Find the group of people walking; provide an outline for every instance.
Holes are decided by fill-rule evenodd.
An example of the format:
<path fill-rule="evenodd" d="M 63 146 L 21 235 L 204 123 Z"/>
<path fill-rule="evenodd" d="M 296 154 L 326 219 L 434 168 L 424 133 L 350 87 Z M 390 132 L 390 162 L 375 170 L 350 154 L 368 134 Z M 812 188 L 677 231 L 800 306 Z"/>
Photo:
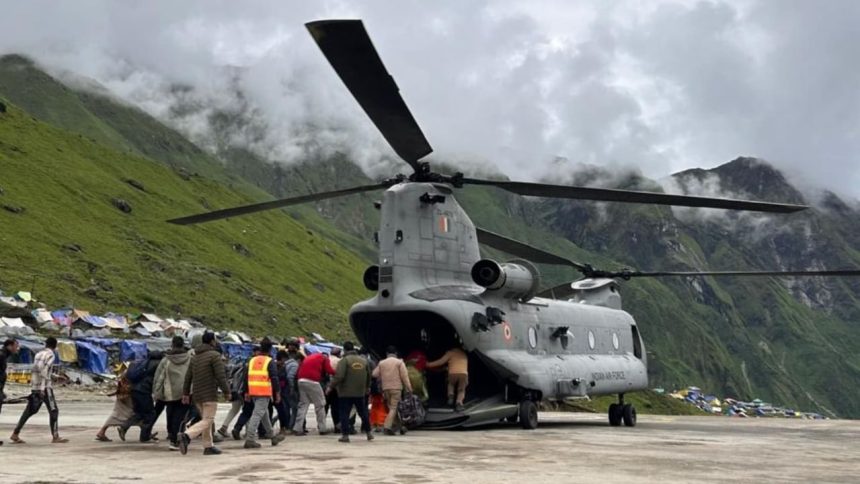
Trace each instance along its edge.
<path fill-rule="evenodd" d="M 214 444 L 227 438 L 240 440 L 244 429 L 244 449 L 260 448 L 260 439 L 266 439 L 275 447 L 289 435 L 300 437 L 307 435 L 306 416 L 313 405 L 318 434 L 328 434 L 327 415 L 329 411 L 340 442 L 349 443 L 351 435 L 357 434 L 356 420 L 361 419 L 360 430 L 368 441 L 374 440 L 374 432 L 383 432 L 388 435 L 405 434 L 407 429 L 399 420 L 398 405 L 405 394 L 425 402 L 429 397 L 423 373 L 425 368 L 448 367 L 448 403 L 457 411 L 462 410 L 467 378 L 468 359 L 462 349 L 452 349 L 437 361 L 427 362 L 422 352 L 412 352 L 406 362 L 399 358 L 397 348 L 389 347 L 385 358 L 377 362 L 369 354 L 359 354 L 355 345 L 348 341 L 330 353 L 303 354 L 297 341 L 286 341 L 285 348 L 273 353 L 274 343 L 265 337 L 255 348 L 252 358 L 228 367 L 219 349 L 215 334 L 207 331 L 188 350 L 182 337 L 175 337 L 168 352 L 151 352 L 148 358 L 133 363 L 118 380 L 113 411 L 95 436 L 98 441 L 111 442 L 106 431 L 115 426 L 122 441 L 131 426 L 140 426 L 139 441 L 154 442 L 159 439 L 153 428 L 160 415 L 165 412 L 169 448 L 185 454 L 193 441 L 200 436 L 204 456 L 222 453 Z M 31 388 L 24 411 L 10 439 L 13 443 L 24 443 L 19 434 L 27 422 L 44 404 L 48 409 L 53 443 L 65 443 L 58 430 L 58 409 L 51 383 L 57 340 L 50 336 L 34 361 Z M 0 354 L 0 411 L 5 397 L 6 359 L 18 351 L 17 341 L 6 340 Z M 217 428 L 215 422 L 219 392 L 232 404 L 224 420 Z M 279 423 L 279 431 L 275 432 L 274 423 Z"/>

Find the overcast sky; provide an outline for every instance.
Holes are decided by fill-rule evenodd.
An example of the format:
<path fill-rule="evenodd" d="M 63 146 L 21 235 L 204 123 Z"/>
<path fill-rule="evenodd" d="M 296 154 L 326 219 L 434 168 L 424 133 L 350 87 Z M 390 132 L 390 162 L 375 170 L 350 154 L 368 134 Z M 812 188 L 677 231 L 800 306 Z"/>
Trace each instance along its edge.
<path fill-rule="evenodd" d="M 571 163 L 635 167 L 655 179 L 689 167 L 712 167 L 740 155 L 763 157 L 798 181 L 860 196 L 860 69 L 857 50 L 860 45 L 860 1 L 547 1 L 211 1 L 7 1 L 0 37 L 0 51 L 25 53 L 55 71 L 63 69 L 97 80 L 119 96 L 176 125 L 204 144 L 208 136 L 206 114 L 213 109 L 234 109 L 239 103 L 265 131 L 235 135 L 287 162 L 303 158 L 310 149 L 348 149 L 368 167 L 388 149 L 306 33 L 302 23 L 323 18 L 361 18 L 439 158 L 491 161 L 515 179 L 539 179 Z M 198 111 L 175 112 L 178 104 L 197 106 Z M 307 126 L 314 126 L 314 138 L 304 135 Z M 181 83 L 191 90 L 171 89 Z"/>

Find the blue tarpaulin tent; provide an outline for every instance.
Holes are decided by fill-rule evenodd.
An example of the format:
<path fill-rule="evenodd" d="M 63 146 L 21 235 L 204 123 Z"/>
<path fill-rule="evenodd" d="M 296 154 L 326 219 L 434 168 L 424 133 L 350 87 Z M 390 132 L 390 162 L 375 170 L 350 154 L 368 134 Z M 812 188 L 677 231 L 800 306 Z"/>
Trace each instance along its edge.
<path fill-rule="evenodd" d="M 22 339 L 17 339 L 20 348 L 17 355 L 19 363 L 26 364 L 32 364 L 35 353 L 36 353 L 44 348 L 44 344 L 38 342 Z M 57 358 L 58 362 L 59 358 Z"/>
<path fill-rule="evenodd" d="M 148 349 L 146 343 L 142 341 L 124 340 L 120 343 L 119 357 L 121 362 L 144 359 L 148 356 Z"/>
<path fill-rule="evenodd" d="M 324 353 L 329 354 L 331 353 L 332 347 L 330 346 L 315 345 L 309 344 L 304 344 L 303 347 L 306 354 Z"/>
<path fill-rule="evenodd" d="M 97 316 L 89 315 L 82 318 L 84 321 L 88 323 L 92 326 L 96 328 L 103 328 L 107 326 L 107 322 L 102 318 Z"/>
<path fill-rule="evenodd" d="M 113 338 L 89 337 L 82 338 L 78 338 L 77 340 L 91 343 L 105 349 L 115 349 L 116 346 L 121 340 Z"/>
<path fill-rule="evenodd" d="M 225 356 L 230 360 L 238 359 L 243 360 L 250 359 L 253 354 L 253 344 L 243 344 L 231 342 L 222 342 L 220 345 Z"/>
<path fill-rule="evenodd" d="M 78 357 L 78 363 L 81 369 L 92 373 L 101 374 L 108 374 L 108 356 L 106 351 L 94 344 L 82 341 L 75 341 Z"/>

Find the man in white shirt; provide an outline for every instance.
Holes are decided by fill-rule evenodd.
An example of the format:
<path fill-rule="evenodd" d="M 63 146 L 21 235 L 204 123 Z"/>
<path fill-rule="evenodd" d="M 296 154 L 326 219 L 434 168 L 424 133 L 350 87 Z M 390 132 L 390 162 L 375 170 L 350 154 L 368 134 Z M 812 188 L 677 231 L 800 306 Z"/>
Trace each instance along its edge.
<path fill-rule="evenodd" d="M 38 413 L 42 405 L 46 403 L 49 413 L 49 420 L 50 428 L 53 438 L 52 443 L 67 443 L 69 439 L 61 438 L 58 431 L 58 409 L 52 386 L 52 375 L 55 358 L 55 350 L 57 346 L 57 340 L 53 337 L 48 337 L 45 343 L 46 347 L 35 356 L 32 372 L 31 383 L 31 393 L 24 411 L 10 438 L 13 443 L 20 444 L 26 443 L 19 436 L 20 432 L 30 417 Z"/>

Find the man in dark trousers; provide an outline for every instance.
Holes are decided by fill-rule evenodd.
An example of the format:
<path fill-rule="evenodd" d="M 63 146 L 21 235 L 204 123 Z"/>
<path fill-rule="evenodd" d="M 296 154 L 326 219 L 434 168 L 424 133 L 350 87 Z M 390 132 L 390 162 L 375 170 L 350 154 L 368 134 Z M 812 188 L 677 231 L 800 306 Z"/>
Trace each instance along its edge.
<path fill-rule="evenodd" d="M 146 360 L 138 361 L 133 365 L 142 365 L 142 368 L 131 368 L 127 374 L 131 383 L 132 390 L 131 395 L 134 415 L 124 427 L 126 430 L 134 422 L 141 421 L 141 429 L 139 438 L 140 442 L 155 442 L 159 440 L 153 436 L 152 430 L 158 416 L 153 399 L 153 387 L 156 371 L 163 357 L 163 352 L 156 351 L 151 353 Z"/>
<path fill-rule="evenodd" d="M 7 360 L 12 355 L 17 354 L 19 346 L 18 342 L 13 339 L 8 339 L 4 341 L 2 348 L 0 348 L 0 412 L 2 411 L 2 407 L 6 397 L 4 390 L 7 378 L 6 371 L 7 373 Z M 0 445 L 3 445 L 3 441 L 0 439 Z"/>
<path fill-rule="evenodd" d="M 170 450 L 178 450 L 178 435 L 182 423 L 187 417 L 189 406 L 182 403 L 183 390 L 185 375 L 190 364 L 191 356 L 185 347 L 184 340 L 181 336 L 174 336 L 171 343 L 171 348 L 161 360 L 156 370 L 153 387 L 153 391 L 157 404 L 166 408 L 167 414 L 167 426 Z M 156 415 L 160 414 L 156 410 Z"/>
<path fill-rule="evenodd" d="M 57 339 L 51 336 L 46 339 L 45 348 L 35 355 L 31 377 L 31 393 L 28 398 L 28 402 L 10 439 L 13 443 L 20 444 L 25 443 L 19 436 L 20 432 L 30 417 L 38 412 L 44 403 L 48 408 L 50 429 L 53 437 L 52 443 L 67 443 L 68 439 L 60 438 L 58 428 L 58 408 L 52 387 L 52 378 L 53 368 L 56 357 L 54 352 L 57 346 Z"/>
<path fill-rule="evenodd" d="M 366 435 L 368 441 L 373 440 L 368 413 L 367 401 L 371 380 L 371 371 L 367 360 L 358 354 L 352 342 L 348 341 L 343 344 L 344 355 L 338 363 L 333 377 L 327 391 L 329 393 L 337 390 L 339 408 L 332 411 L 339 411 L 342 437 L 338 441 L 345 443 L 350 442 L 349 416 L 351 409 L 355 408 L 361 420 L 361 429 Z"/>
<path fill-rule="evenodd" d="M 184 456 L 192 439 L 202 434 L 204 449 L 203 455 L 216 455 L 222 452 L 213 445 L 213 434 L 214 420 L 217 409 L 217 390 L 221 390 L 225 396 L 230 396 L 230 389 L 227 384 L 226 371 L 225 366 L 217 349 L 217 343 L 214 332 L 205 332 L 202 338 L 202 343 L 194 349 L 195 353 L 185 377 L 183 392 L 183 403 L 187 404 L 192 401 L 197 407 L 201 416 L 201 420 L 187 428 L 185 432 L 180 434 L 179 443 L 180 451 Z"/>

